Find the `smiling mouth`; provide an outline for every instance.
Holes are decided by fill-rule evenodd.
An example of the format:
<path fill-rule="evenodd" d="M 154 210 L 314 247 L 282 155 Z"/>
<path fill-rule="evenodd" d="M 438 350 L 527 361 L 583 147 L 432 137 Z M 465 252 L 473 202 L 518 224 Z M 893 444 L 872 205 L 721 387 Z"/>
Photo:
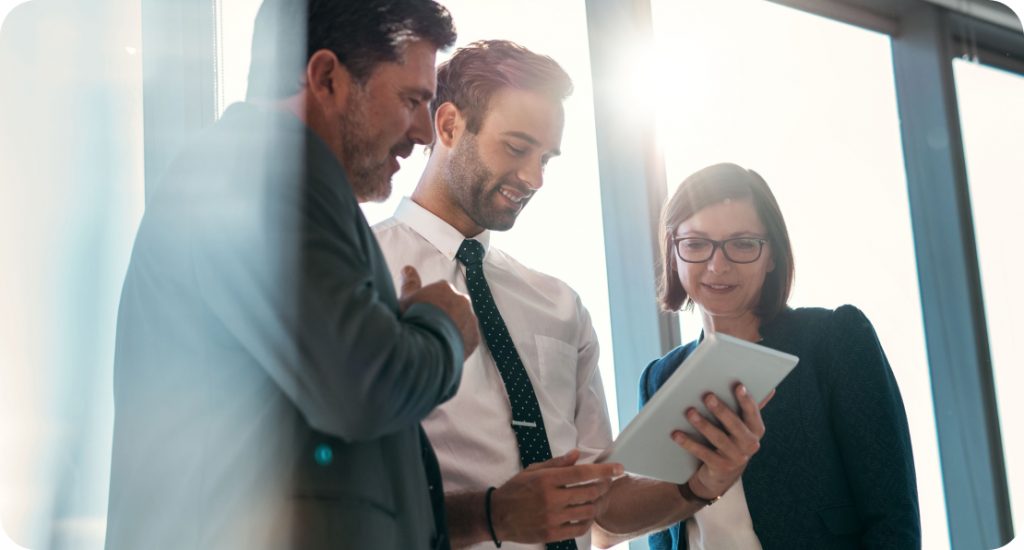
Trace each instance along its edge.
<path fill-rule="evenodd" d="M 702 283 L 703 286 L 711 290 L 720 292 L 732 290 L 736 285 L 716 284 L 706 283 Z"/>
<path fill-rule="evenodd" d="M 530 195 L 522 193 L 508 186 L 502 186 L 497 190 L 500 194 L 514 204 L 522 204 L 525 200 L 529 199 Z"/>

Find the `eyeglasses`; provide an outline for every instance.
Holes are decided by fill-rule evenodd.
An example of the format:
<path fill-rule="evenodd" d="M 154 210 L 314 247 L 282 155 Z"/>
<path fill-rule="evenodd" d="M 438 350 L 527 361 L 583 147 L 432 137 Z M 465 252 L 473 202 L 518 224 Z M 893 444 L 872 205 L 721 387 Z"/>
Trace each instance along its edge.
<path fill-rule="evenodd" d="M 744 237 L 728 239 L 720 241 L 703 238 L 690 237 L 680 238 L 673 238 L 673 243 L 678 257 L 683 261 L 689 263 L 702 263 L 710 260 L 717 249 L 721 248 L 726 258 L 733 263 L 742 264 L 752 263 L 758 260 L 762 253 L 764 245 L 768 240 L 754 237 Z"/>

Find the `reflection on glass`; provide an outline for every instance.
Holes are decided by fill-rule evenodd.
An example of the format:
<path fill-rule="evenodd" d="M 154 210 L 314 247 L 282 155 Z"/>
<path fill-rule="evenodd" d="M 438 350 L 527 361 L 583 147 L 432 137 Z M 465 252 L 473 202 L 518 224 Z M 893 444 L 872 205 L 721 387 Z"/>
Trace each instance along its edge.
<path fill-rule="evenodd" d="M 657 90 L 659 144 L 665 157 L 669 194 L 689 174 L 711 164 L 728 161 L 756 170 L 771 184 L 788 223 L 795 253 L 796 281 L 790 305 L 835 307 L 848 302 L 861 308 L 873 322 L 899 382 L 908 415 L 914 447 L 925 549 L 950 548 L 925 345 L 888 37 L 770 3 L 753 0 L 702 1 L 656 0 L 653 4 L 657 48 L 647 56 L 652 64 L 640 78 L 650 78 L 647 88 Z M 683 342 L 696 338 L 701 321 L 690 313 L 681 317 Z"/>
<path fill-rule="evenodd" d="M 231 103 L 244 100 L 246 96 L 248 73 L 250 64 L 253 27 L 256 15 L 262 0 L 216 0 L 218 23 L 217 45 L 219 56 L 217 81 L 219 90 L 218 97 L 218 117 L 224 110 Z"/>
<path fill-rule="evenodd" d="M 468 0 L 440 1 L 451 11 L 459 32 L 458 47 L 480 39 L 499 38 L 513 40 L 534 51 L 551 56 L 563 66 L 573 79 L 575 92 L 565 101 L 566 119 L 561 155 L 547 166 L 544 189 L 530 203 L 512 230 L 494 235 L 493 242 L 525 265 L 560 278 L 575 289 L 590 312 L 601 346 L 601 372 L 613 427 L 617 434 L 616 391 L 612 366 L 612 349 L 602 224 L 585 9 L 583 0 L 559 4 L 559 18 L 539 18 L 536 14 L 550 11 L 549 3 L 539 0 L 491 2 L 485 4 Z M 224 104 L 243 100 L 252 23 L 260 0 L 220 0 L 224 38 L 221 42 L 222 50 Z M 370 225 L 391 216 L 400 199 L 412 192 L 426 163 L 426 151 L 419 146 L 411 156 L 401 162 L 402 169 L 394 176 L 392 197 L 383 203 L 362 205 Z M 452 53 L 439 52 L 438 63 Z M 572 210 L 572 223 L 566 223 L 566 212 Z"/>
<path fill-rule="evenodd" d="M 117 305 L 133 236 L 143 207 L 142 79 L 139 2 L 123 1 L 96 3 L 70 0 L 0 1 L 0 216 L 4 229 L 0 237 L 0 426 L 0 548 L 98 549 L 103 547 L 113 424 L 112 363 Z"/>
<path fill-rule="evenodd" d="M 1024 146 L 1024 77 L 956 59 L 953 64 L 968 173 L 968 178 L 997 398 L 1014 525 L 1019 539 L 1024 528 L 1024 474 L 1020 467 L 1024 462 L 1024 434 L 1012 421 L 1024 417 L 1024 402 L 1019 398 L 1024 386 L 1024 376 L 1019 369 L 1024 363 L 1024 355 L 1019 346 L 1020 335 L 1024 332 L 1024 295 L 1020 287 L 1021 275 L 1024 271 L 1024 251 L 1021 247 L 1020 205 L 1024 203 L 1024 188 L 1020 184 L 1020 156 Z"/>

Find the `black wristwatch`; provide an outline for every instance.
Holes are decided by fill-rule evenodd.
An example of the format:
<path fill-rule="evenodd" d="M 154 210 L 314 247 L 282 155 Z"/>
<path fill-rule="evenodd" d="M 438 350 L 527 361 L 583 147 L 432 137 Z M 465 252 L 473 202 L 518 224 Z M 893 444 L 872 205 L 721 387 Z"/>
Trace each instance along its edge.
<path fill-rule="evenodd" d="M 705 499 L 696 495 L 691 489 L 689 479 L 686 483 L 677 485 L 678 490 L 683 499 L 692 503 L 698 504 L 702 507 L 711 506 L 721 498 L 721 495 L 717 496 L 710 500 Z"/>

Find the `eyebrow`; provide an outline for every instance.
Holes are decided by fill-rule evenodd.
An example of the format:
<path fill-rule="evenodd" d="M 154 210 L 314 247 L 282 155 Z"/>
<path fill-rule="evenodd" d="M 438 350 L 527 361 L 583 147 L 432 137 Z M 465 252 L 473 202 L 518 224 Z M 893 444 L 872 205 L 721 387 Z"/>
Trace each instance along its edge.
<path fill-rule="evenodd" d="M 417 95 L 422 100 L 426 102 L 431 101 L 434 97 L 434 93 L 424 88 L 418 87 L 408 87 L 404 89 L 405 94 Z"/>
<path fill-rule="evenodd" d="M 513 137 L 524 140 L 525 141 L 536 147 L 541 147 L 541 142 L 526 132 L 518 131 L 507 131 L 502 133 L 502 135 Z M 553 157 L 556 156 L 560 156 L 561 152 L 557 147 L 548 153 Z"/>
<path fill-rule="evenodd" d="M 727 236 L 726 239 L 748 237 L 764 238 L 765 236 L 760 233 L 752 231 L 738 231 L 740 232 L 735 232 Z M 686 238 L 682 235 L 689 235 L 707 238 L 708 234 L 702 231 L 691 230 L 685 232 L 681 235 L 677 233 L 676 236 L 680 238 Z"/>

